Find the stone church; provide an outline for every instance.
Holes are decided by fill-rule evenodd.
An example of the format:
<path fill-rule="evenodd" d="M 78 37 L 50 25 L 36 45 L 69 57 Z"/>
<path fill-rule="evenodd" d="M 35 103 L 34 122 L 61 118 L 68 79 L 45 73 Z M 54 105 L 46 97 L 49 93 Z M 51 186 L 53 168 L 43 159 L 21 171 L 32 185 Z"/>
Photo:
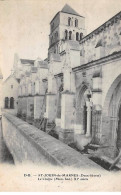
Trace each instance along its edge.
<path fill-rule="evenodd" d="M 49 133 L 52 131 L 57 135 L 58 139 L 67 144 L 71 144 L 74 143 L 78 149 L 83 150 L 86 145 L 90 145 L 95 148 L 96 148 L 99 153 L 113 158 L 118 155 L 119 151 L 121 148 L 121 12 L 114 16 L 99 27 L 89 34 L 86 34 L 85 23 L 85 18 L 79 14 L 68 5 L 65 5 L 63 9 L 57 13 L 50 23 L 50 29 L 48 55 L 47 59 L 43 60 L 37 58 L 36 60 L 24 59 L 20 59 L 17 54 L 15 55 L 14 66 L 14 77 L 19 81 L 17 103 L 17 115 L 28 122 Z"/>

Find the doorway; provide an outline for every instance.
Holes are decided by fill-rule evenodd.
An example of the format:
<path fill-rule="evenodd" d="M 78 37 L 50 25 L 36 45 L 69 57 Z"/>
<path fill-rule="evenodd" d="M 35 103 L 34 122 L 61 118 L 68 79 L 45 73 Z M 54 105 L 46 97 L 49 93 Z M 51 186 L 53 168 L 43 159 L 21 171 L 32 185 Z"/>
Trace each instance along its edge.
<path fill-rule="evenodd" d="M 117 138 L 116 145 L 118 150 L 121 150 L 121 104 L 120 106 L 118 116 L 118 123 L 117 134 Z"/>

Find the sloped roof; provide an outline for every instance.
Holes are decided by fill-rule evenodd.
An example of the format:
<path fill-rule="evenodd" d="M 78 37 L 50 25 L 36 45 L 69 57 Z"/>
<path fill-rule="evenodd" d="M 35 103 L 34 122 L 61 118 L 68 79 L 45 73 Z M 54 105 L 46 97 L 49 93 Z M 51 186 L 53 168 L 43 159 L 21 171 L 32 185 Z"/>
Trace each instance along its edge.
<path fill-rule="evenodd" d="M 65 5 L 62 9 L 61 11 L 57 12 L 57 13 L 53 18 L 50 23 L 50 25 L 55 18 L 60 12 L 74 15 L 84 18 L 86 17 L 84 17 L 79 14 L 67 4 L 65 4 Z"/>
<path fill-rule="evenodd" d="M 34 60 L 26 59 L 20 59 L 22 64 L 29 64 L 34 65 Z"/>
<path fill-rule="evenodd" d="M 12 74 L 8 76 L 3 83 L 4 84 L 5 83 L 11 78 L 15 79 L 19 84 L 19 79 L 16 79 L 15 75 L 13 74 Z"/>
<path fill-rule="evenodd" d="M 61 11 L 61 12 L 75 15 L 83 17 L 83 16 L 80 15 L 73 9 L 67 4 L 65 4 L 65 5 Z"/>

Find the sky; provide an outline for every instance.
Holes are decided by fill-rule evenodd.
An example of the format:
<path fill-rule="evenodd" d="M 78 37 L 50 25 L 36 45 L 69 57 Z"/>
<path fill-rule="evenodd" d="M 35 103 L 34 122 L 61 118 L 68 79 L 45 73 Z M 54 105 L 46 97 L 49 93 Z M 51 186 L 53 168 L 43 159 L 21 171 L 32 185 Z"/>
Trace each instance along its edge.
<path fill-rule="evenodd" d="M 70 6 L 81 15 L 85 17 L 85 21 L 87 32 L 87 34 L 94 30 L 106 21 L 121 11 L 121 0 L 0 0 L 0 66 L 5 80 L 11 72 L 13 66 L 14 58 L 14 54 L 17 53 L 20 58 L 29 59 L 34 59 L 38 58 L 45 59 L 47 56 L 49 41 L 49 37 L 50 29 L 49 24 L 50 22 L 57 12 L 61 10 L 65 4 L 71 5 Z"/>

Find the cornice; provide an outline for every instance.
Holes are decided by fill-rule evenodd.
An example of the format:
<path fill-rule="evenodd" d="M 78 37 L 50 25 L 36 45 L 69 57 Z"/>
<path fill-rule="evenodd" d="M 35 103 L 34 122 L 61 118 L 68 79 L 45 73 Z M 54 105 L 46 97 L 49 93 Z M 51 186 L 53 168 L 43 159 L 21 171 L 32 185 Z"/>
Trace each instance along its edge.
<path fill-rule="evenodd" d="M 94 65 L 99 65 L 104 63 L 109 62 L 113 60 L 117 59 L 121 57 L 121 51 L 117 52 L 116 52 L 110 55 L 104 57 L 97 60 L 93 61 L 90 62 L 79 66 L 74 68 L 72 68 L 73 72 L 77 72 L 88 68 L 91 67 L 96 66 Z"/>
<path fill-rule="evenodd" d="M 90 39 L 94 37 L 92 36 L 94 36 L 100 33 L 101 32 L 106 30 L 106 28 L 109 28 L 107 27 L 114 25 L 112 24 L 117 23 L 118 20 L 121 20 L 121 12 L 120 12 L 114 16 L 107 21 L 96 29 L 89 34 L 84 37 L 80 42 L 80 44 L 81 44 Z"/>

